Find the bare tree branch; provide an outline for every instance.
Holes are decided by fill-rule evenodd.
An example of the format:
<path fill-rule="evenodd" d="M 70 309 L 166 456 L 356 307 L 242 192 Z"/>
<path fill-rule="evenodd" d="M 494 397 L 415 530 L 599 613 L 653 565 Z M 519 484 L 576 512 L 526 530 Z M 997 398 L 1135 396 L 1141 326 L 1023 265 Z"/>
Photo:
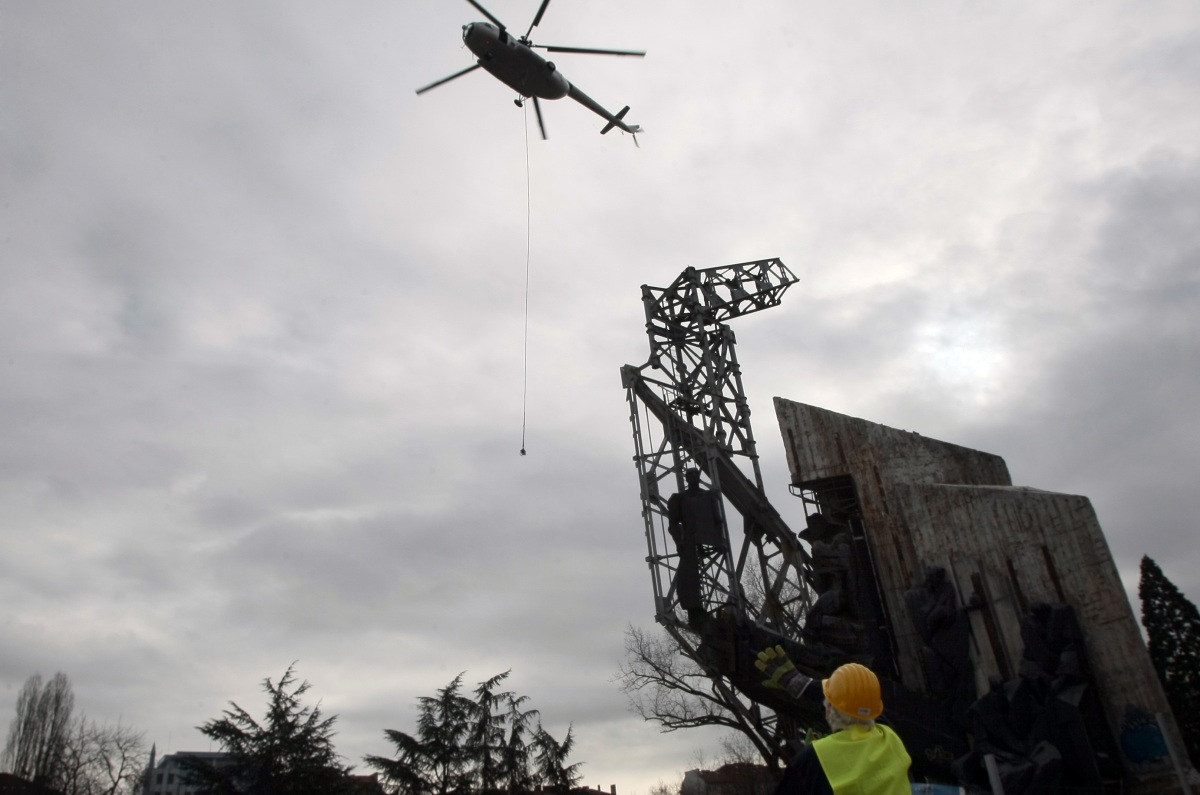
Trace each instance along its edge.
<path fill-rule="evenodd" d="M 626 658 L 620 665 L 614 680 L 626 695 L 633 711 L 645 720 L 658 723 L 664 732 L 707 726 L 720 726 L 733 730 L 747 739 L 770 768 L 777 769 L 790 753 L 773 714 L 764 717 L 762 707 L 739 696 L 730 683 L 718 677 L 713 679 L 692 658 L 685 654 L 677 641 L 664 633 L 653 635 L 631 625 L 626 631 Z"/>
<path fill-rule="evenodd" d="M 4 767 L 18 777 L 50 787 L 67 795 L 114 795 L 122 791 L 133 791 L 132 787 L 146 762 L 143 733 L 119 723 L 115 726 L 97 723 L 84 716 L 73 717 L 74 697 L 69 679 L 61 672 L 43 686 L 40 675 L 33 675 L 26 681 L 18 697 L 15 717 L 11 725 L 3 756 Z"/>
<path fill-rule="evenodd" d="M 72 730 L 72 714 L 74 699 L 69 678 L 60 671 L 43 687 L 40 675 L 36 674 L 27 679 L 18 696 L 16 715 L 11 725 L 3 755 L 5 767 L 16 776 L 52 787 L 57 787 L 62 773 L 68 738 Z"/>

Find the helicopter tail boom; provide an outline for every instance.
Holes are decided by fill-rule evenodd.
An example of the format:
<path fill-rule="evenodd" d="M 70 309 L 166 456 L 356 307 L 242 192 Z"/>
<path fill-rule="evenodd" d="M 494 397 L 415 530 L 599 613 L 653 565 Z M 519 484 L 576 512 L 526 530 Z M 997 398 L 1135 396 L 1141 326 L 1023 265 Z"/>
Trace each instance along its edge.
<path fill-rule="evenodd" d="M 622 130 L 630 133 L 636 146 L 640 147 L 637 141 L 637 133 L 641 132 L 642 128 L 638 125 L 626 125 L 621 121 L 629 110 L 629 106 L 626 106 L 613 117 L 610 120 L 601 131 L 601 134 L 605 134 L 611 130 L 614 126 L 619 125 Z"/>
<path fill-rule="evenodd" d="M 607 120 L 605 127 L 601 130 L 601 134 L 605 134 L 615 127 L 632 134 L 641 132 L 640 126 L 627 124 L 622 120 L 629 110 L 628 106 L 624 107 L 618 114 L 613 114 L 581 91 L 571 83 L 568 90 L 568 95 L 573 99 Z"/>
<path fill-rule="evenodd" d="M 640 127 L 636 125 L 626 125 L 621 121 L 630 109 L 627 105 L 614 116 L 610 117 L 609 121 L 601 131 L 601 134 L 605 134 L 611 130 L 615 125 L 620 125 L 622 129 L 631 133 L 640 131 Z"/>

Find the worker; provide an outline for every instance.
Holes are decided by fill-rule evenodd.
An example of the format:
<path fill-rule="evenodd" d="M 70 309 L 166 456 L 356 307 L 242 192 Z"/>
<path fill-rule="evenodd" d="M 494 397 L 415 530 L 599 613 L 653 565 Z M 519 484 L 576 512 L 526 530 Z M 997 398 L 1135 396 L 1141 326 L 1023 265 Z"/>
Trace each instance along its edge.
<path fill-rule="evenodd" d="M 759 653 L 755 666 L 768 677 L 763 683 L 765 687 L 783 690 L 796 699 L 823 699 L 826 719 L 832 732 L 809 743 L 792 759 L 775 790 L 775 795 L 912 795 L 908 774 L 911 759 L 901 740 L 890 727 L 876 722 L 883 710 L 879 679 L 869 668 L 857 663 L 847 663 L 838 668 L 816 688 L 814 680 L 797 671 L 781 646 L 776 646 Z"/>
<path fill-rule="evenodd" d="M 678 554 L 675 588 L 680 606 L 687 611 L 689 624 L 694 628 L 699 629 L 707 616 L 702 597 L 702 567 L 708 555 L 723 545 L 720 493 L 702 488 L 700 469 L 690 468 L 685 472 L 686 488 L 668 499 L 668 530 L 675 544 Z"/>

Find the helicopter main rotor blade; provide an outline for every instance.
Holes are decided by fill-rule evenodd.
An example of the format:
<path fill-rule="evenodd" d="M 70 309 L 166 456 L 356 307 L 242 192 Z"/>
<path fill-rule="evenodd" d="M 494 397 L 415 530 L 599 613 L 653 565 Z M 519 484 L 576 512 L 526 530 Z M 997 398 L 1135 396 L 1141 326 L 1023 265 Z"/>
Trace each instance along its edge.
<path fill-rule="evenodd" d="M 542 140 L 547 140 L 548 136 L 547 135 L 539 102 L 537 97 L 533 96 L 532 98 L 536 116 L 541 134 Z"/>
<path fill-rule="evenodd" d="M 493 15 L 476 0 L 466 0 L 479 11 L 489 20 L 502 30 L 504 30 L 506 26 L 497 18 Z"/>
<path fill-rule="evenodd" d="M 550 52 L 579 53 L 588 54 L 603 54 L 624 56 L 645 57 L 646 51 L 613 50 L 611 49 L 583 48 L 532 44 L 528 46 L 544 49 Z"/>
<path fill-rule="evenodd" d="M 550 1 L 551 0 L 543 0 L 530 26 L 525 35 L 527 40 L 532 31 L 540 22 Z"/>
<path fill-rule="evenodd" d="M 415 94 L 419 95 L 441 85 L 466 74 L 480 67 L 480 64 L 477 63 L 449 76 L 427 85 L 417 90 Z"/>

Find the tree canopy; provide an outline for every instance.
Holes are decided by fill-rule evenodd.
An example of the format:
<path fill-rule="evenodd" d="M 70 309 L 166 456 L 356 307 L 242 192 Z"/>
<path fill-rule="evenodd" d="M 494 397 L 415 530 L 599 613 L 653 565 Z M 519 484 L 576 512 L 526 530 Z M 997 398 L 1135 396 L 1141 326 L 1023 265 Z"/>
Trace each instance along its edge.
<path fill-rule="evenodd" d="M 463 691 L 464 671 L 433 695 L 418 698 L 419 715 L 415 734 L 389 729 L 383 735 L 396 747 L 396 757 L 367 756 L 364 762 L 381 773 L 383 779 L 401 795 L 446 795 L 450 793 L 529 792 L 541 786 L 555 792 L 567 792 L 578 782 L 581 763 L 566 763 L 575 741 L 570 729 L 561 743 L 542 727 L 538 710 L 526 709 L 527 697 L 498 689 L 511 672 L 507 671 L 480 682 L 469 697 Z"/>
<path fill-rule="evenodd" d="M 1145 555 L 1141 561 L 1139 595 L 1142 605 L 1142 622 L 1147 634 L 1150 655 L 1176 719 L 1189 755 L 1194 760 L 1200 759 L 1200 612 L 1165 575 L 1154 560 Z"/>
<path fill-rule="evenodd" d="M 319 706 L 304 706 L 300 698 L 311 688 L 307 681 L 297 684 L 293 665 L 288 667 L 277 683 L 265 678 L 263 688 L 268 697 L 265 717 L 261 723 L 234 702 L 221 716 L 198 727 L 201 732 L 216 742 L 229 757 L 227 764 L 212 765 L 200 759 L 183 759 L 194 782 L 200 785 L 200 791 L 214 795 L 314 795 L 343 792 L 347 787 L 349 768 L 341 762 L 333 743 L 335 716 L 324 717 Z"/>
<path fill-rule="evenodd" d="M 16 776 L 67 795 L 114 795 L 119 792 L 133 792 L 146 763 L 144 736 L 142 732 L 123 724 L 110 725 L 74 715 L 74 695 L 69 678 L 60 671 L 44 685 L 40 675 L 35 674 L 27 679 L 18 696 L 15 717 L 11 724 L 3 755 L 4 768 Z"/>

